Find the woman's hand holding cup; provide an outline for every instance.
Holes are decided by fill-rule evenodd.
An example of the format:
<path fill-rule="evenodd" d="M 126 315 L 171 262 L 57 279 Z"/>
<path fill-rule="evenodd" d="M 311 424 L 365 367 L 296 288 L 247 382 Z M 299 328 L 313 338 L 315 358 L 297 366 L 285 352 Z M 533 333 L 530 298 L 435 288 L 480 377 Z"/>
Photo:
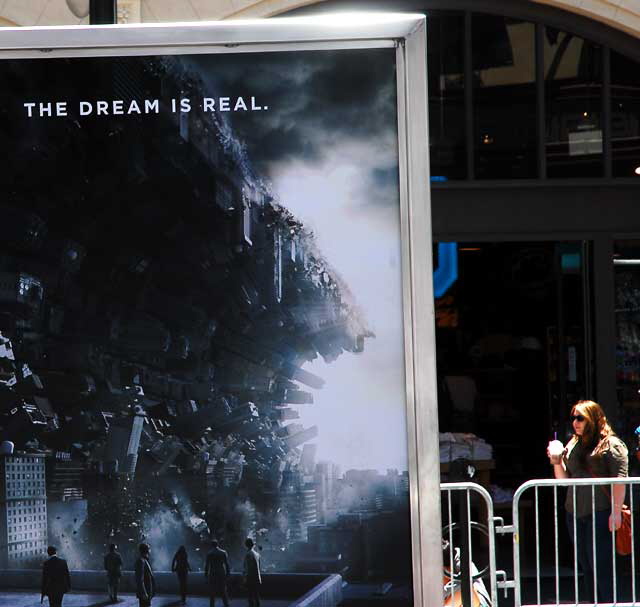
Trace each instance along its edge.
<path fill-rule="evenodd" d="M 557 440 L 553 440 L 549 442 L 547 449 L 547 455 L 549 458 L 552 465 L 558 465 L 562 463 L 562 458 L 564 451 L 564 446 L 561 441 Z"/>

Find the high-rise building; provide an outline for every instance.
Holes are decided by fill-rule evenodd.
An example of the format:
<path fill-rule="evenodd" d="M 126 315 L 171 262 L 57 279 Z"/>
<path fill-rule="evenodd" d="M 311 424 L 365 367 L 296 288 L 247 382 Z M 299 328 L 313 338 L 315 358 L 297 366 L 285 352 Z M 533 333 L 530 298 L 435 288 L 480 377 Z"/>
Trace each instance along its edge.
<path fill-rule="evenodd" d="M 47 497 L 49 501 L 55 501 L 64 502 L 78 500 L 84 499 L 84 491 L 83 489 L 85 468 L 82 462 L 71 458 L 71 453 L 58 451 L 46 460 Z"/>
<path fill-rule="evenodd" d="M 307 485 L 288 493 L 284 493 L 281 498 L 288 515 L 289 535 L 290 542 L 307 541 L 307 530 L 310 525 L 315 525 L 317 521 L 316 491 L 313 487 Z"/>
<path fill-rule="evenodd" d="M 314 478 L 314 483 L 316 491 L 317 517 L 319 523 L 327 523 L 327 511 L 329 507 L 333 505 L 334 485 L 334 480 L 332 476 L 332 464 L 329 462 L 319 462 L 316 466 Z"/>
<path fill-rule="evenodd" d="M 45 460 L 43 455 L 26 453 L 14 453 L 0 456 L 0 568 L 14 568 L 22 566 L 44 554 L 47 544 L 47 513 L 45 479 Z"/>
<path fill-rule="evenodd" d="M 128 474 L 132 477 L 135 473 L 141 436 L 145 417 L 144 415 L 133 415 L 121 420 L 114 421 L 109 428 L 106 450 L 104 459 L 109 468 L 115 472 Z"/>
<path fill-rule="evenodd" d="M 316 489 L 313 484 L 305 482 L 305 478 L 300 469 L 291 469 L 284 472 L 281 490 L 281 499 L 288 516 L 289 536 L 290 542 L 307 541 L 307 527 L 317 524 L 317 500 Z"/>
<path fill-rule="evenodd" d="M 318 430 L 317 426 L 313 426 L 299 431 L 295 431 L 282 439 L 285 444 L 290 450 L 303 444 L 307 441 L 316 438 L 318 435 Z M 287 428 L 290 426 L 300 426 L 297 424 L 290 424 Z"/>

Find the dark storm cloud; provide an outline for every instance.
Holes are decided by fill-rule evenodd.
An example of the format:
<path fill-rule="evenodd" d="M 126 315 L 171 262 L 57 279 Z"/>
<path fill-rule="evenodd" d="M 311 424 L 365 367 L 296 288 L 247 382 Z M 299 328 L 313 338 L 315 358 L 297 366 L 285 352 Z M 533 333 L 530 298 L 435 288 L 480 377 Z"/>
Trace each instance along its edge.
<path fill-rule="evenodd" d="M 367 200 L 368 204 L 383 207 L 388 207 L 391 201 L 396 202 L 399 184 L 398 166 L 382 168 L 374 168 L 369 174 L 369 179 L 365 187 L 369 193 Z"/>
<path fill-rule="evenodd" d="M 254 133 L 258 132 L 258 137 L 247 144 L 250 156 L 256 166 L 269 172 L 269 163 L 276 163 L 283 160 L 285 161 L 294 157 L 311 161 L 319 159 L 318 145 L 303 134 L 300 129 L 293 126 L 275 125 L 270 128 L 253 129 Z"/>
<path fill-rule="evenodd" d="M 342 136 L 363 137 L 379 135 L 381 130 L 395 123 L 395 75 L 393 69 L 393 53 L 388 50 L 383 54 L 379 51 L 372 56 L 365 54 L 348 55 L 334 64 L 318 70 L 309 81 L 308 102 L 305 110 L 308 115 L 317 117 L 318 125 L 335 132 Z"/>
<path fill-rule="evenodd" d="M 386 187 L 390 183 L 397 183 L 398 179 L 398 172 L 396 167 L 392 167 L 394 168 L 374 169 L 372 172 L 372 179 L 375 185 L 379 187 Z"/>
<path fill-rule="evenodd" d="M 254 96 L 269 107 L 269 111 L 229 114 L 234 132 L 246 143 L 250 158 L 258 171 L 268 173 L 277 165 L 293 160 L 318 161 L 333 147 L 354 139 L 362 141 L 379 137 L 395 127 L 395 52 L 392 48 L 342 51 L 309 51 L 248 55 L 191 57 L 192 65 L 218 94 L 233 96 Z"/>

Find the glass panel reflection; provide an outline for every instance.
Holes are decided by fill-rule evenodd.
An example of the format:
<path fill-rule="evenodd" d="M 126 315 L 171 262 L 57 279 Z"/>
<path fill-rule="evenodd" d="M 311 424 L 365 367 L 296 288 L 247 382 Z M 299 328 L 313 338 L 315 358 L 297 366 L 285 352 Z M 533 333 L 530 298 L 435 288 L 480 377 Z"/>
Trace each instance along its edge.
<path fill-rule="evenodd" d="M 504 17 L 488 15 L 474 15 L 472 20 L 474 103 L 474 145 L 476 157 L 475 171 L 477 178 L 532 178 L 537 176 L 536 149 L 535 34 L 534 24 Z"/>
<path fill-rule="evenodd" d="M 547 173 L 549 177 L 601 177 L 604 171 L 602 133 L 602 51 L 600 47 L 575 35 L 546 27 L 544 39 L 544 65 L 546 100 L 546 145 Z"/>
<path fill-rule="evenodd" d="M 462 14 L 450 14 L 434 16 L 430 14 L 427 22 L 429 109 L 430 149 L 431 174 L 433 179 L 444 181 L 450 179 L 464 179 L 467 174 L 465 142 L 463 54 L 464 20 Z"/>
<path fill-rule="evenodd" d="M 529 242 L 457 242 L 458 279 L 435 298 L 436 344 L 440 432 L 470 432 L 484 439 L 493 446 L 496 465 L 491 481 L 504 487 L 516 487 L 526 479 L 548 476 L 548 465 L 538 456 L 554 433 L 564 436 L 569 404 L 589 394 L 588 365 L 591 355 L 585 336 L 588 320 L 585 307 L 584 289 L 587 269 L 584 254 L 588 243 L 581 241 Z M 436 268 L 442 263 L 441 249 L 433 247 Z"/>
<path fill-rule="evenodd" d="M 618 400 L 625 428 L 630 431 L 640 424 L 640 258 L 640 240 L 621 240 L 615 242 L 614 249 L 615 303 L 616 335 L 616 381 Z"/>
<path fill-rule="evenodd" d="M 640 165 L 640 71 L 636 62 L 611 50 L 612 138 L 613 174 L 617 177 L 634 177 Z"/>

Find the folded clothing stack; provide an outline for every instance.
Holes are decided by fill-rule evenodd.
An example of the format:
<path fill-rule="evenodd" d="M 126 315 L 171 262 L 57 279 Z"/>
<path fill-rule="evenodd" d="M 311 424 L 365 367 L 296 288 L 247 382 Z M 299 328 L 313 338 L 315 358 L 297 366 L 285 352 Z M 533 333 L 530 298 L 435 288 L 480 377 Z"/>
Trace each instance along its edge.
<path fill-rule="evenodd" d="M 493 456 L 493 449 L 491 445 L 487 443 L 482 439 L 471 433 L 440 433 L 439 437 L 440 463 L 446 463 L 461 459 L 476 460 L 490 460 Z"/>

